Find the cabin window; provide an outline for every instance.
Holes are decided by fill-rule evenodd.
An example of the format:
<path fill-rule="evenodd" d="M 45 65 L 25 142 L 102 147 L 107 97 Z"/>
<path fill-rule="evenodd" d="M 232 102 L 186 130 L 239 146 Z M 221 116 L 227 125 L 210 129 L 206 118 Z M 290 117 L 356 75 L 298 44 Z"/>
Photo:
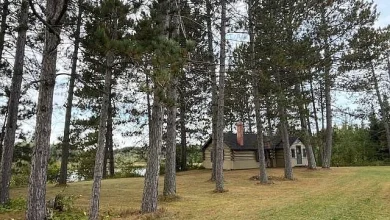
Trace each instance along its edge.
<path fill-rule="evenodd" d="M 306 149 L 303 149 L 303 157 L 306 157 L 307 153 L 306 154 Z"/>
<path fill-rule="evenodd" d="M 295 149 L 291 149 L 291 154 L 292 158 L 295 158 Z"/>

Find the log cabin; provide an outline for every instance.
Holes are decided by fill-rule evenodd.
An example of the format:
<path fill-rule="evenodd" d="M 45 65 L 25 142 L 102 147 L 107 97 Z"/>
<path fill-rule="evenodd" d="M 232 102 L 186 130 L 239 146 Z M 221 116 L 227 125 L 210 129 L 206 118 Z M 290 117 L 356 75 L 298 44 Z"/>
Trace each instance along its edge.
<path fill-rule="evenodd" d="M 257 134 L 253 133 L 244 133 L 242 123 L 237 123 L 237 133 L 235 134 L 231 132 L 224 133 L 224 161 L 223 166 L 224 170 L 250 169 L 259 167 L 259 160 L 257 144 Z M 274 167 L 284 167 L 284 154 L 282 141 L 280 137 L 268 138 L 270 137 L 264 137 L 264 147 L 266 163 L 267 167 L 271 168 Z M 290 159 L 293 167 L 304 166 L 308 165 L 307 155 L 305 147 L 301 140 L 297 137 L 290 137 L 289 142 L 291 153 L 291 157 Z M 212 140 L 211 138 L 202 146 L 203 158 L 203 166 L 207 169 L 212 169 Z"/>

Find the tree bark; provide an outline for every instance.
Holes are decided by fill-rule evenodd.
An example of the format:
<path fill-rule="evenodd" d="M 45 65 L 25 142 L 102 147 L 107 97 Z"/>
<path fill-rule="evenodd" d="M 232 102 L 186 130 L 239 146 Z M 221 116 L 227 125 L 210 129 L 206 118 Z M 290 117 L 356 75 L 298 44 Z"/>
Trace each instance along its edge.
<path fill-rule="evenodd" d="M 104 152 L 103 168 L 102 174 L 102 178 L 104 179 L 107 178 L 107 168 L 108 152 L 108 145 L 107 130 L 106 132 L 106 138 Z M 108 131 L 108 126 L 107 129 Z"/>
<path fill-rule="evenodd" d="M 317 110 L 316 107 L 316 103 L 313 86 L 313 82 L 311 78 L 310 80 L 310 84 L 311 100 L 313 107 L 314 120 L 315 120 L 316 133 L 318 148 L 318 159 L 319 159 L 318 163 L 321 164 L 322 164 L 323 152 L 323 147 L 322 138 L 319 137 L 320 131 L 318 120 Z"/>
<path fill-rule="evenodd" d="M 273 135 L 272 120 L 272 114 L 271 107 L 270 94 L 267 94 L 269 95 L 265 98 L 266 110 L 266 115 L 268 126 L 268 134 L 271 141 Z"/>
<path fill-rule="evenodd" d="M 7 109 L 4 116 L 4 120 L 1 128 L 0 135 L 0 154 L 1 156 L 2 155 L 3 149 L 3 144 L 5 133 L 7 121 L 8 114 L 8 110 Z M 0 157 L 0 163 L 2 158 L 1 157 L 0 155 Z M 8 106 L 8 103 L 7 104 Z"/>
<path fill-rule="evenodd" d="M 325 168 L 330 168 L 331 164 L 332 145 L 333 139 L 333 132 L 332 117 L 331 96 L 331 86 L 332 82 L 330 73 L 331 69 L 331 64 L 329 54 L 329 49 L 327 45 L 325 48 L 325 73 L 325 98 L 326 120 L 326 135 L 324 151 L 323 156 L 323 162 L 322 167 Z M 324 44 L 328 44 L 327 42 Z"/>
<path fill-rule="evenodd" d="M 13 154 L 15 141 L 15 134 L 17 125 L 17 121 L 19 101 L 21 94 L 21 88 L 23 76 L 24 59 L 25 53 L 26 35 L 28 27 L 28 0 L 23 0 L 21 6 L 19 18 L 18 39 L 17 37 L 15 60 L 14 64 L 12 82 L 10 91 L 10 95 L 8 104 L 8 108 L 6 118 L 6 129 L 4 133 L 4 148 L 1 153 L 0 174 L 0 204 L 5 204 L 9 202 L 9 194 L 11 175 L 11 170 L 13 158 Z"/>
<path fill-rule="evenodd" d="M 206 0 L 206 11 L 207 15 L 206 18 L 207 30 L 208 46 L 209 68 L 211 80 L 212 92 L 212 98 L 211 102 L 212 106 L 212 152 L 213 150 L 212 159 L 212 171 L 211 180 L 214 181 L 216 180 L 216 168 L 215 157 L 217 154 L 216 150 L 217 136 L 217 124 L 218 104 L 217 83 L 216 72 L 214 63 L 215 61 L 214 56 L 213 45 L 213 41 L 212 18 L 212 4 L 210 0 Z"/>
<path fill-rule="evenodd" d="M 254 14 L 253 13 L 253 9 L 254 5 L 252 0 L 248 0 L 248 12 L 250 44 L 250 61 L 251 67 L 250 65 L 251 72 L 253 79 L 252 78 L 253 84 L 253 90 L 255 110 L 256 121 L 257 135 L 257 147 L 259 159 L 259 170 L 260 172 L 259 177 L 260 183 L 264 184 L 268 183 L 268 178 L 266 170 L 266 166 L 264 146 L 263 129 L 262 117 L 260 104 L 260 100 L 259 87 L 261 76 L 259 70 L 255 70 L 255 44 L 254 46 L 255 37 L 253 19 Z"/>
<path fill-rule="evenodd" d="M 181 170 L 183 171 L 187 170 L 187 149 L 186 130 L 185 117 L 186 113 L 186 109 L 185 94 L 184 95 L 185 88 L 182 88 L 180 102 L 180 121 L 181 149 Z"/>
<path fill-rule="evenodd" d="M 107 128 L 107 132 L 106 141 L 108 144 L 107 153 L 107 157 L 109 161 L 108 163 L 109 165 L 109 169 L 108 169 L 110 178 L 111 177 L 114 177 L 115 173 L 114 153 L 113 148 L 113 108 L 111 94 L 110 97 L 110 103 L 108 111 Z M 110 91 L 111 93 L 111 88 Z"/>
<path fill-rule="evenodd" d="M 108 112 L 110 104 L 110 97 L 112 72 L 112 68 L 114 60 L 114 56 L 112 52 L 108 51 L 106 57 L 106 62 L 104 82 L 104 91 L 102 103 L 101 108 L 99 125 L 98 138 L 98 144 L 96 154 L 94 170 L 94 179 L 92 189 L 92 193 L 91 197 L 90 204 L 89 220 L 99 220 L 99 208 L 100 194 L 101 182 L 103 175 L 103 169 L 105 145 L 106 140 Z M 114 32 L 117 30 L 114 26 Z"/>
<path fill-rule="evenodd" d="M 215 192 L 224 192 L 224 178 L 223 174 L 224 152 L 223 153 L 224 143 L 223 131 L 224 129 L 224 103 L 225 81 L 225 74 L 226 68 L 225 70 L 226 52 L 226 20 L 227 22 L 226 13 L 226 0 L 220 0 L 221 8 L 221 22 L 220 33 L 221 37 L 220 50 L 220 71 L 219 80 L 218 103 L 217 126 L 217 140 L 216 153 L 216 157 L 214 161 L 216 164 L 215 169 L 216 183 L 216 187 Z"/>
<path fill-rule="evenodd" d="M 277 100 L 278 104 L 278 110 L 280 122 L 280 129 L 282 137 L 282 141 L 284 153 L 284 160 L 285 164 L 284 171 L 284 176 L 286 179 L 293 180 L 293 173 L 291 161 L 291 153 L 289 139 L 288 129 L 287 122 L 288 124 L 286 110 L 285 104 L 286 105 L 285 95 L 282 87 L 280 78 L 280 74 L 277 70 L 276 73 L 276 77 L 278 85 L 278 96 Z"/>
<path fill-rule="evenodd" d="M 162 125 L 163 111 L 159 95 L 160 93 L 157 88 L 154 88 L 154 98 L 152 110 L 152 114 L 150 130 L 150 134 L 147 165 L 146 170 L 142 201 L 141 210 L 142 213 L 149 213 L 157 211 L 158 189 L 158 184 L 160 164 L 160 159 L 162 140 Z"/>
<path fill-rule="evenodd" d="M 74 49 L 72 57 L 72 61 L 71 74 L 69 82 L 68 94 L 66 106 L 66 111 L 64 129 L 64 133 L 62 149 L 61 164 L 60 170 L 59 185 L 66 185 L 67 181 L 68 163 L 69 159 L 70 139 L 70 128 L 73 103 L 72 105 L 73 100 L 75 81 L 77 74 L 77 68 L 78 54 L 80 42 L 80 32 L 82 21 L 83 8 L 82 4 L 83 0 L 78 0 L 78 14 L 76 28 L 74 35 L 75 36 L 74 43 Z"/>
<path fill-rule="evenodd" d="M 300 115 L 301 128 L 304 135 L 305 147 L 307 153 L 308 165 L 308 169 L 316 169 L 316 163 L 314 153 L 312 147 L 312 139 L 308 129 L 308 125 L 306 120 L 306 116 L 307 114 L 305 110 L 304 104 L 304 100 L 303 98 L 299 83 L 295 87 L 296 93 L 297 98 L 298 96 L 298 101 L 297 106 L 298 104 L 299 117 Z"/>
<path fill-rule="evenodd" d="M 2 61 L 3 55 L 4 46 L 5 40 L 5 35 L 8 28 L 7 22 L 7 18 L 9 13 L 9 6 L 10 2 L 8 0 L 4 0 L 2 5 L 3 5 L 2 9 L 0 29 L 0 62 Z"/>
<path fill-rule="evenodd" d="M 323 153 L 322 164 L 322 168 L 330 168 L 331 164 L 332 145 L 333 131 L 332 118 L 331 95 L 331 90 L 332 82 L 331 75 L 332 59 L 330 50 L 328 25 L 326 19 L 326 10 L 321 10 L 321 23 L 324 27 L 323 33 L 324 51 L 324 89 L 325 103 L 326 119 L 326 125 L 325 144 Z M 322 120 L 323 124 L 324 122 L 323 118 Z"/>
<path fill-rule="evenodd" d="M 28 196 L 26 218 L 29 219 L 46 219 L 46 205 L 45 200 L 46 192 L 47 170 L 49 157 L 51 128 L 52 121 L 53 101 L 56 73 L 57 47 L 60 42 L 59 36 L 62 26 L 59 21 L 61 21 L 63 17 L 63 9 L 66 9 L 67 5 L 66 0 L 46 0 L 46 13 L 45 42 L 43 51 L 42 66 L 40 77 L 38 101 L 37 108 L 34 145 L 32 153 L 32 158 L 30 175 L 29 179 Z"/>
<path fill-rule="evenodd" d="M 165 173 L 163 195 L 166 196 L 176 196 L 176 129 L 177 107 L 177 79 L 173 78 L 171 84 L 168 89 L 168 93 L 167 94 L 170 100 L 168 107 L 167 126 L 167 135 L 166 152 Z"/>
<path fill-rule="evenodd" d="M 380 106 L 380 110 L 382 119 L 381 120 L 385 129 L 387 144 L 389 151 L 390 153 L 390 128 L 388 118 L 389 117 L 388 110 L 380 92 L 380 90 L 378 80 L 376 76 L 375 69 L 373 64 L 371 61 L 371 72 L 374 84 L 374 86 L 378 101 Z"/>
<path fill-rule="evenodd" d="M 165 173 L 163 195 L 166 196 L 176 196 L 176 134 L 177 104 L 177 95 L 178 73 L 171 70 L 169 86 L 167 89 L 167 96 L 168 100 L 167 107 L 167 139 L 166 152 L 165 169 Z M 173 1 L 168 1 L 170 7 L 169 8 L 166 15 L 168 20 L 165 29 L 167 34 L 167 38 L 171 38 L 176 41 L 179 34 L 179 30 L 180 24 L 179 20 L 180 10 L 178 3 Z"/>

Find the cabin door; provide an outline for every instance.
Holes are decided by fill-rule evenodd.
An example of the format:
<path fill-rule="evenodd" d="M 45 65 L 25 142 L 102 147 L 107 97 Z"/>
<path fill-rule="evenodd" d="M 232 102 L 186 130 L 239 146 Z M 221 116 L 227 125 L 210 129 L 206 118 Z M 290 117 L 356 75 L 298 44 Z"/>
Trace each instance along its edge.
<path fill-rule="evenodd" d="M 298 166 L 300 164 L 302 164 L 302 151 L 301 146 L 296 146 L 297 161 Z"/>

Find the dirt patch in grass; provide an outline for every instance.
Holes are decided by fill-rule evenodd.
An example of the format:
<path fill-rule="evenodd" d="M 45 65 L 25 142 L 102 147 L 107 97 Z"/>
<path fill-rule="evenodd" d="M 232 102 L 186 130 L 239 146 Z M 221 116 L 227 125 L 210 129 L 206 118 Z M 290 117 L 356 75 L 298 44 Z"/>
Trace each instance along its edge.
<path fill-rule="evenodd" d="M 161 219 L 174 217 L 174 215 L 173 213 L 169 213 L 166 208 L 161 208 L 156 211 L 157 212 L 151 213 L 143 214 L 139 211 L 141 210 L 131 209 L 123 210 L 117 214 L 117 216 L 109 218 L 112 219 L 119 219 L 144 220 L 148 220 Z"/>
<path fill-rule="evenodd" d="M 287 179 L 282 176 L 268 176 L 268 181 L 269 179 L 270 183 L 274 183 L 274 181 L 292 181 L 288 179 Z M 260 181 L 260 177 L 257 175 L 258 176 L 253 176 L 249 178 L 249 180 L 256 181 Z M 295 177 L 294 180 L 297 180 Z"/>
<path fill-rule="evenodd" d="M 165 202 L 175 202 L 180 200 L 181 198 L 180 196 L 176 195 L 171 195 L 167 196 L 163 195 L 161 195 L 158 197 L 158 201 Z"/>

